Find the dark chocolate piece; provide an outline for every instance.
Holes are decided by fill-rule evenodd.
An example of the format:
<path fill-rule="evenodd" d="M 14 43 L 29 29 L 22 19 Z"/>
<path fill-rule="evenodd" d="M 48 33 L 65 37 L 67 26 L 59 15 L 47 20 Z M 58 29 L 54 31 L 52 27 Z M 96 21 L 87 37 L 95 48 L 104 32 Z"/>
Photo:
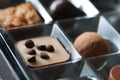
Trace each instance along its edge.
<path fill-rule="evenodd" d="M 33 49 L 29 51 L 28 54 L 31 55 L 36 55 L 36 51 Z"/>
<path fill-rule="evenodd" d="M 41 53 L 40 56 L 42 59 L 49 59 L 50 58 L 48 54 L 44 53 Z"/>
<path fill-rule="evenodd" d="M 34 47 L 34 42 L 32 40 L 28 40 L 25 42 L 25 46 L 28 48 L 30 48 Z"/>
<path fill-rule="evenodd" d="M 38 51 L 39 50 L 46 51 L 47 49 L 45 45 L 40 45 L 42 46 L 37 46 Z"/>
<path fill-rule="evenodd" d="M 47 51 L 50 52 L 54 52 L 55 51 L 53 46 L 52 45 L 48 45 L 47 47 Z"/>
<path fill-rule="evenodd" d="M 49 12 L 53 19 L 57 20 L 62 19 L 71 18 L 81 16 L 85 16 L 86 14 L 81 10 L 75 7 L 72 3 L 67 0 L 55 0 L 50 4 L 49 8 Z"/>
<path fill-rule="evenodd" d="M 27 61 L 31 63 L 35 63 L 36 61 L 36 57 L 34 56 L 30 58 L 27 60 Z"/>

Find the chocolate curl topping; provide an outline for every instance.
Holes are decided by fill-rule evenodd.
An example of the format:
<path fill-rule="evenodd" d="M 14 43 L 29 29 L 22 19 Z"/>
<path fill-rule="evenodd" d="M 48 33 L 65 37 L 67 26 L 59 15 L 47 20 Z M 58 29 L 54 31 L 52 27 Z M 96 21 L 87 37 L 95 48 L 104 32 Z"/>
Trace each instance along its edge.
<path fill-rule="evenodd" d="M 48 45 L 47 47 L 47 51 L 50 52 L 54 52 L 55 51 L 53 46 L 52 45 Z"/>
<path fill-rule="evenodd" d="M 28 54 L 31 55 L 36 55 L 36 51 L 33 49 L 29 51 Z"/>
<path fill-rule="evenodd" d="M 36 63 L 36 57 L 34 56 L 30 58 L 27 60 L 27 61 L 31 63 Z"/>
<path fill-rule="evenodd" d="M 28 48 L 30 48 L 34 47 L 34 42 L 32 40 L 28 40 L 25 42 L 25 46 Z"/>
<path fill-rule="evenodd" d="M 50 58 L 48 54 L 44 53 L 41 53 L 40 56 L 42 59 L 49 59 Z"/>
<path fill-rule="evenodd" d="M 39 50 L 46 51 L 47 49 L 45 45 L 40 45 L 42 46 L 37 46 L 38 51 Z"/>

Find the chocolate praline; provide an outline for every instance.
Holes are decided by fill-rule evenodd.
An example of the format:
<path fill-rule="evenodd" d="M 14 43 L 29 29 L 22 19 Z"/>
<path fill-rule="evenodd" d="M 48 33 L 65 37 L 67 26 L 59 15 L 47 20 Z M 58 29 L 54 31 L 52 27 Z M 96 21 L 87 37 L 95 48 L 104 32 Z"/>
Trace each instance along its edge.
<path fill-rule="evenodd" d="M 109 45 L 106 39 L 105 39 L 95 32 L 84 32 L 84 33 L 80 35 L 75 39 L 74 44 L 74 45 L 78 52 L 84 56 L 84 57 L 88 58 L 102 55 L 110 53 L 109 52 Z"/>
<path fill-rule="evenodd" d="M 71 18 L 80 16 L 84 16 L 85 14 L 83 11 L 78 8 L 75 7 L 72 3 L 67 0 L 55 0 L 50 4 L 49 8 L 49 12 L 50 14 L 53 18 L 53 19 L 57 20 L 62 19 Z"/>

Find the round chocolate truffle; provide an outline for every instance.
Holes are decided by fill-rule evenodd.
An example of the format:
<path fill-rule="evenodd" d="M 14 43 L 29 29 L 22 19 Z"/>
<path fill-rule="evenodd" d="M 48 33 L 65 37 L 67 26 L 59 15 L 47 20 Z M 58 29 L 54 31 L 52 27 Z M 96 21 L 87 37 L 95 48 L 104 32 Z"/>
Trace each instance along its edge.
<path fill-rule="evenodd" d="M 57 20 L 62 19 L 71 18 L 80 16 L 84 16 L 85 14 L 83 11 L 77 8 L 68 0 L 55 0 L 50 4 L 49 8 L 49 12 L 53 19 Z"/>
<path fill-rule="evenodd" d="M 120 65 L 119 65 L 112 67 L 112 69 L 110 71 L 109 75 L 108 80 L 120 80 Z"/>
<path fill-rule="evenodd" d="M 89 57 L 93 57 L 105 54 L 109 53 L 109 46 L 107 40 L 106 40 L 100 36 L 100 35 L 95 32 L 84 32 L 84 33 L 80 35 L 75 39 L 74 44 L 74 45 L 78 52 L 84 56 L 84 57 L 88 58 Z"/>

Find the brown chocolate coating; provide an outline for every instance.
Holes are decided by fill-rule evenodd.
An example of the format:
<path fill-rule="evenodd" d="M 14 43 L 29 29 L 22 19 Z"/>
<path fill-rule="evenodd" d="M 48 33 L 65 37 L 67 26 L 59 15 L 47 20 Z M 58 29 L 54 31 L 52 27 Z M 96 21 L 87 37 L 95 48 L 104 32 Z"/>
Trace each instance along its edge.
<path fill-rule="evenodd" d="M 74 45 L 78 52 L 84 56 L 84 57 L 89 58 L 87 57 L 92 57 L 101 55 L 109 53 L 109 47 L 108 42 L 99 35 L 97 33 L 93 32 L 86 32 L 82 34 L 77 37 L 74 42 Z"/>
<path fill-rule="evenodd" d="M 112 67 L 112 69 L 110 71 L 109 75 L 108 80 L 120 80 L 120 65 L 119 65 Z"/>
<path fill-rule="evenodd" d="M 70 18 L 81 16 L 84 16 L 85 14 L 83 11 L 77 8 L 71 3 L 67 0 L 54 0 L 49 7 L 49 12 L 52 17 L 54 17 L 52 18 L 56 20 Z"/>

